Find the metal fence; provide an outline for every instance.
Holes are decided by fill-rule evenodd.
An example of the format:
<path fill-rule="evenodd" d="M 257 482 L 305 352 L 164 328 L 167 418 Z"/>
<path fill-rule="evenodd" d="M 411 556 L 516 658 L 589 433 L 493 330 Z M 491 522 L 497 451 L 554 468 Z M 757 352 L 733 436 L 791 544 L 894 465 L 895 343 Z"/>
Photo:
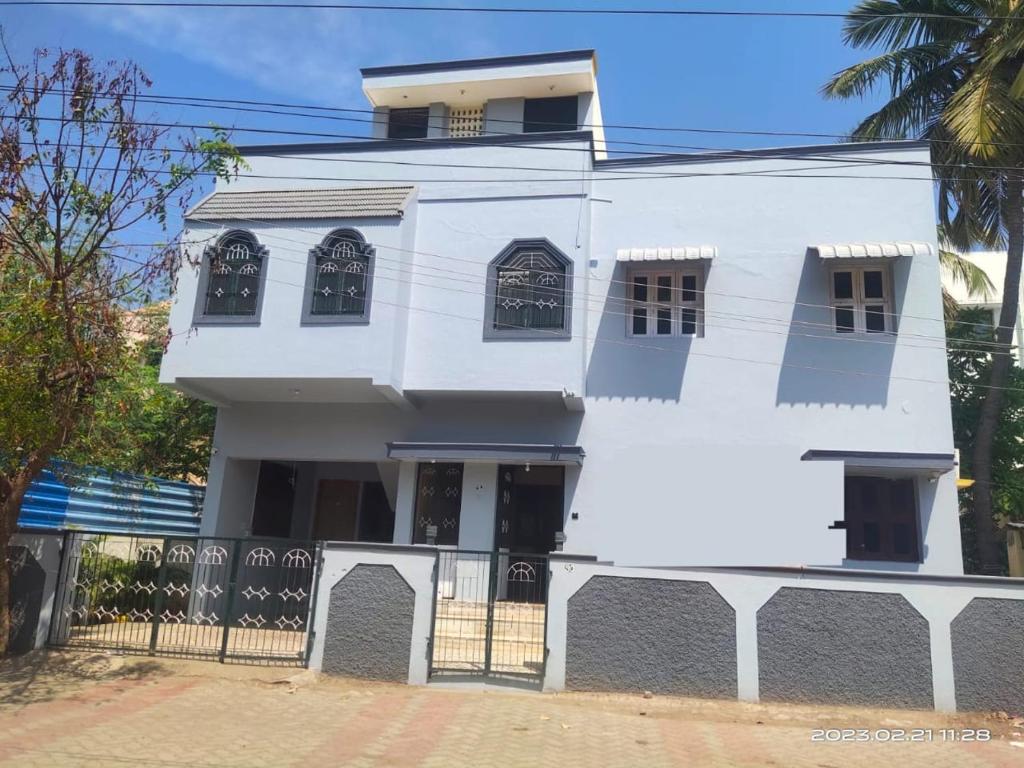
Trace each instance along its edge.
<path fill-rule="evenodd" d="M 430 658 L 430 676 L 455 675 L 506 677 L 542 680 L 544 675 L 547 589 L 549 578 L 547 557 L 533 554 L 520 555 L 502 551 L 493 552 L 451 551 L 438 552 L 435 599 Z"/>
<path fill-rule="evenodd" d="M 261 539 L 154 537 L 68 532 L 65 537 L 49 643 L 55 646 L 114 649 L 129 652 L 272 663 L 304 664 L 307 660 L 319 554 L 314 542 Z"/>

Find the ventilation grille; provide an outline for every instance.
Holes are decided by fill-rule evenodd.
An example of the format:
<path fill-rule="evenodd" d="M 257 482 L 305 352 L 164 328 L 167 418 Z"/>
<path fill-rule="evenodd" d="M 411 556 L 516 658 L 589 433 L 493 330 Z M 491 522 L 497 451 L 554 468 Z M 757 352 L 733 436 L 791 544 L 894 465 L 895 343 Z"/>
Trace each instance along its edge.
<path fill-rule="evenodd" d="M 478 107 L 456 108 L 451 109 L 449 122 L 450 128 L 449 132 L 451 137 L 469 137 L 482 135 L 483 129 L 483 106 Z"/>

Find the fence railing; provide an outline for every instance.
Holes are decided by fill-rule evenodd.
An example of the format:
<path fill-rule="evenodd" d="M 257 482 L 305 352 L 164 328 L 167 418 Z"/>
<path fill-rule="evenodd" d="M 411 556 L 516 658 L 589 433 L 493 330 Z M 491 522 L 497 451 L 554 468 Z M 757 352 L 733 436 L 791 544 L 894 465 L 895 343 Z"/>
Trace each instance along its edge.
<path fill-rule="evenodd" d="M 131 652 L 236 660 L 304 663 L 308 657 L 309 631 L 319 552 L 314 542 L 260 539 L 125 536 L 75 531 L 66 533 L 49 639 L 50 645 L 114 649 Z"/>

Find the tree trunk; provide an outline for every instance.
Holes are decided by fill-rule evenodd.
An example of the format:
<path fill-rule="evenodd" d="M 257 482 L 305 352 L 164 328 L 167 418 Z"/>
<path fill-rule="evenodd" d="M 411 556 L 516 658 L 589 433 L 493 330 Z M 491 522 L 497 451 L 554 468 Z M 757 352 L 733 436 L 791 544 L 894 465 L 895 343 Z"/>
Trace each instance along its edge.
<path fill-rule="evenodd" d="M 5 496 L 0 498 L 0 658 L 6 656 L 11 634 L 10 562 L 8 552 L 10 541 L 16 529 L 22 503 L 30 485 L 41 470 L 42 466 L 35 468 L 26 466 L 13 477 L 4 479 Z M 39 462 L 32 462 L 33 466 Z"/>
<path fill-rule="evenodd" d="M 975 482 L 973 496 L 973 514 L 976 532 L 976 554 L 981 574 L 1002 574 L 1005 555 L 1005 537 L 997 527 L 994 517 L 992 471 L 993 444 L 1001 413 L 1010 366 L 1014 363 L 1011 353 L 1014 330 L 1017 322 L 1022 263 L 1024 256 L 1024 199 L 1022 195 L 1022 177 L 1012 175 L 1007 181 L 1003 217 L 1007 233 L 1007 259 L 1000 314 L 996 335 L 997 347 L 993 357 L 987 392 L 981 408 L 975 433 L 971 467 Z"/>

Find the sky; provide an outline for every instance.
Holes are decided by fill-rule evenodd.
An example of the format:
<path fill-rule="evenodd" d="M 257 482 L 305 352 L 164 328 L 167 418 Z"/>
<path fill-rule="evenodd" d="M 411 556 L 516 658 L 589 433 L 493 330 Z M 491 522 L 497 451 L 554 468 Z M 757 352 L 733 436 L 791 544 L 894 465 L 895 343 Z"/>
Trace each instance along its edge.
<path fill-rule="evenodd" d="M 356 10 L 6 7 L 0 13 L 5 37 L 16 58 L 27 62 L 34 48 L 82 48 L 100 60 L 133 59 L 153 80 L 152 94 L 224 98 L 363 108 L 367 105 L 360 86 L 359 67 L 594 47 L 598 56 L 598 79 L 605 123 L 721 129 L 847 133 L 869 110 L 871 103 L 827 101 L 820 96 L 820 87 L 834 72 L 868 55 L 843 45 L 840 19 L 808 19 L 496 15 Z M 434 5 L 673 8 L 845 12 L 855 0 L 482 0 L 430 0 Z M 369 124 L 153 105 L 153 114 L 162 121 L 334 132 L 367 136 Z M 729 148 L 817 143 L 807 138 L 610 131 L 610 138 L 674 144 L 691 148 Z M 235 144 L 285 142 L 290 138 L 235 132 Z"/>

